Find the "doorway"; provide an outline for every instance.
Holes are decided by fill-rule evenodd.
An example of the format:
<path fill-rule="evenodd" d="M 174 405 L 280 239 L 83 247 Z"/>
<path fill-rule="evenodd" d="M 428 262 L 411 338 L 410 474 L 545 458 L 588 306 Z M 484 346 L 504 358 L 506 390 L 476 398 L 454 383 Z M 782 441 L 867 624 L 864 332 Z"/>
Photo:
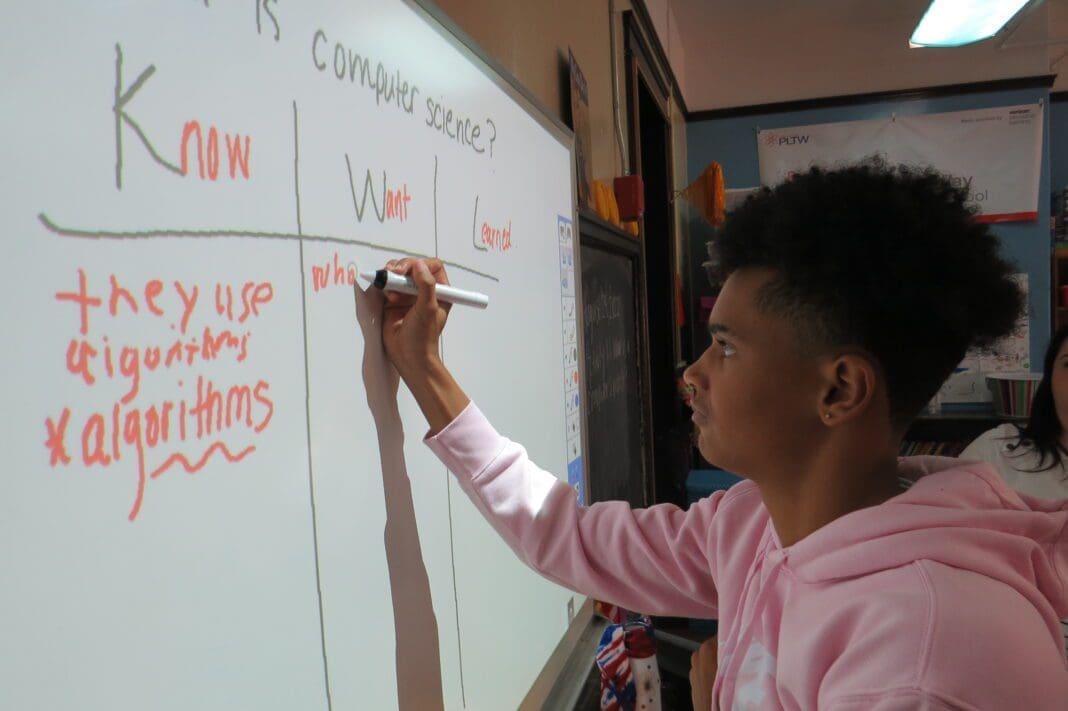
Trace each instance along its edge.
<path fill-rule="evenodd" d="M 671 200 L 672 174 L 672 135 L 668 107 L 668 86 L 650 58 L 646 42 L 634 19 L 631 15 L 627 22 L 627 94 L 630 123 L 630 142 L 631 171 L 643 178 L 646 210 L 640 224 L 643 259 L 645 341 L 648 345 L 647 390 L 651 421 L 647 429 L 652 441 L 652 475 L 648 494 L 650 502 L 686 505 L 685 479 L 691 464 L 690 427 L 687 412 L 677 392 L 676 381 L 677 364 L 688 359 L 688 340 L 681 337 L 676 301 L 676 255 L 674 213 Z"/>

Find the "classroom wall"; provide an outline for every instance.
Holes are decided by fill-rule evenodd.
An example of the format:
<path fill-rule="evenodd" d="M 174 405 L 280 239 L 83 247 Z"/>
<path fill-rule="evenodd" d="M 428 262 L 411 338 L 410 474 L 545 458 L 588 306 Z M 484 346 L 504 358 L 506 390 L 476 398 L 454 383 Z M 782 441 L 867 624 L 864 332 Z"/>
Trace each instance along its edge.
<path fill-rule="evenodd" d="M 1049 150 L 1051 190 L 1060 190 L 1068 187 L 1068 95 L 1055 94 L 1051 99 L 1047 114 L 1049 126 L 1050 142 Z"/>
<path fill-rule="evenodd" d="M 1049 103 L 1049 90 L 1032 88 L 901 101 L 894 101 L 746 116 L 691 122 L 687 130 L 689 178 L 694 180 L 711 160 L 717 160 L 723 167 L 727 188 L 759 186 L 756 130 L 877 118 L 893 114 L 906 115 L 943 112 L 1039 102 Z M 1049 224 L 1051 173 L 1050 129 L 1054 121 L 1061 132 L 1068 128 L 1065 104 L 1045 114 L 1038 212 L 1037 222 L 994 225 L 993 229 L 1001 240 L 1004 252 L 1029 274 L 1031 350 L 1032 370 L 1040 370 L 1042 355 L 1050 334 L 1050 273 Z M 695 267 L 690 270 L 693 297 L 709 291 L 699 265 L 710 230 L 687 210 L 688 239 Z M 1068 185 L 1068 158 L 1059 159 L 1056 185 Z"/>
<path fill-rule="evenodd" d="M 609 12 L 609 0 L 578 2 L 571 0 L 540 0 L 536 3 L 517 0 L 437 0 L 437 4 L 449 17 L 522 84 L 554 115 L 570 125 L 570 89 L 561 67 L 566 67 L 569 46 L 589 84 L 589 94 L 593 176 L 599 179 L 622 173 L 621 162 L 614 133 Z M 621 0 L 615 3 L 618 42 L 622 36 L 620 12 L 631 8 L 629 2 Z"/>

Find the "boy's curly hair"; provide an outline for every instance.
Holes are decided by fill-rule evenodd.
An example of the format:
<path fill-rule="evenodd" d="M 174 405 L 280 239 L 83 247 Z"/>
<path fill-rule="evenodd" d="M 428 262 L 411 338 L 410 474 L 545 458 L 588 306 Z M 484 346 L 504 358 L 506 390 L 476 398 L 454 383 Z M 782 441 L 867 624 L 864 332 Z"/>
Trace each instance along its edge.
<path fill-rule="evenodd" d="M 768 267 L 777 273 L 758 297 L 760 308 L 795 323 L 803 349 L 818 353 L 835 347 L 858 346 L 875 358 L 887 381 L 891 421 L 902 428 L 918 413 L 971 348 L 984 348 L 1012 332 L 1024 306 L 1024 296 L 1012 277 L 1017 268 L 999 254 L 999 241 L 966 202 L 969 186 L 957 187 L 949 178 L 933 170 L 889 165 L 876 158 L 836 170 L 814 168 L 772 188 L 765 188 L 733 211 L 713 241 L 717 274 L 721 280 L 742 267 Z"/>

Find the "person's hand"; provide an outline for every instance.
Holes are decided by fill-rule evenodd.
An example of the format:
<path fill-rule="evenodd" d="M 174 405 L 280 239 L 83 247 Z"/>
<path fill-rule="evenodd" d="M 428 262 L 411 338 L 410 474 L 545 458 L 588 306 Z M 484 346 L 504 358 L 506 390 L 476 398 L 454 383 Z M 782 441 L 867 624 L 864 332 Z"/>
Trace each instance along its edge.
<path fill-rule="evenodd" d="M 436 434 L 458 416 L 470 402 L 441 360 L 439 349 L 439 339 L 447 318 L 450 304 L 438 301 L 435 294 L 436 284 L 449 284 L 443 264 L 439 260 L 406 258 L 387 262 L 387 270 L 412 278 L 419 292 L 417 296 L 388 291 L 383 292 L 384 301 L 382 309 L 382 344 L 386 355 L 410 390 L 431 428 L 429 434 Z"/>
<path fill-rule="evenodd" d="M 385 303 L 383 309 L 383 343 L 387 356 L 405 381 L 440 364 L 439 339 L 445 324 L 451 304 L 438 301 L 435 294 L 435 284 L 449 284 L 444 266 L 440 260 L 404 258 L 387 262 L 384 269 L 405 276 L 410 276 L 419 290 L 418 297 L 391 291 L 384 291 Z"/>
<path fill-rule="evenodd" d="M 718 665 L 717 654 L 717 638 L 714 636 L 704 642 L 691 657 L 691 668 L 689 674 L 691 687 L 693 708 L 697 711 L 704 711 L 712 709 L 712 694 Z"/>

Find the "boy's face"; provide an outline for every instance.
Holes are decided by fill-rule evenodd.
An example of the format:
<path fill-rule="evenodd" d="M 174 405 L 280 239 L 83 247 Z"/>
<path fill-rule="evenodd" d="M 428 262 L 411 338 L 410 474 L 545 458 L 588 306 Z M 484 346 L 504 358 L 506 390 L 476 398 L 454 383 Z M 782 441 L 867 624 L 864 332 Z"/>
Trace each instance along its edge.
<path fill-rule="evenodd" d="M 820 428 L 821 381 L 816 357 L 802 354 L 795 327 L 783 318 L 760 311 L 756 301 L 759 291 L 775 274 L 769 269 L 742 269 L 729 276 L 710 315 L 708 327 L 714 341 L 701 357 L 685 371 L 684 380 L 694 388 L 692 407 L 699 448 L 704 458 L 716 466 L 755 480 L 790 477 L 791 470 L 804 461 Z"/>

